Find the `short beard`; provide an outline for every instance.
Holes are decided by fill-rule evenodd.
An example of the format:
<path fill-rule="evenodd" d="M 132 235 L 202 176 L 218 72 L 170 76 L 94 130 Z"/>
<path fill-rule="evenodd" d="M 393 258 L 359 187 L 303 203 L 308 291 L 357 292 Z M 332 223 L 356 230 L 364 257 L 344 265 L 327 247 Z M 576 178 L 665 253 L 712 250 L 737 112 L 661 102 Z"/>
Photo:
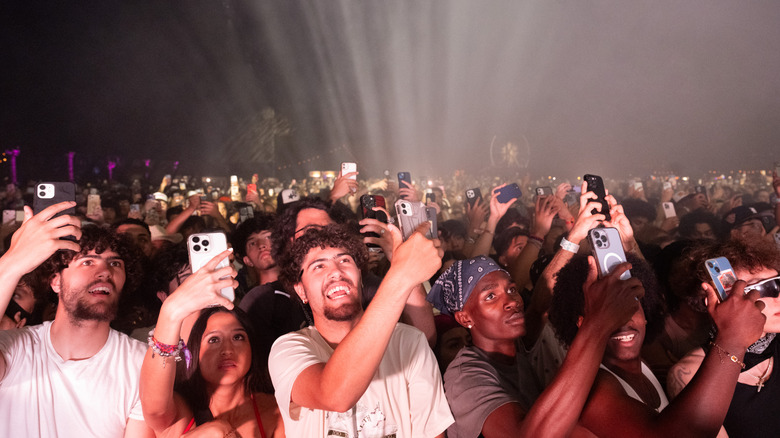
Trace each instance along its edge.
<path fill-rule="evenodd" d="M 79 292 L 61 289 L 60 298 L 69 316 L 71 321 L 77 324 L 84 321 L 110 322 L 115 319 L 118 312 L 118 300 L 111 302 L 94 304 L 90 305 L 86 301 L 81 299 L 79 295 L 89 294 L 88 288 Z"/>
<path fill-rule="evenodd" d="M 325 307 L 323 310 L 324 317 L 329 320 L 341 322 L 350 321 L 354 319 L 362 309 L 359 301 L 355 301 L 341 306 L 337 308 Z"/>

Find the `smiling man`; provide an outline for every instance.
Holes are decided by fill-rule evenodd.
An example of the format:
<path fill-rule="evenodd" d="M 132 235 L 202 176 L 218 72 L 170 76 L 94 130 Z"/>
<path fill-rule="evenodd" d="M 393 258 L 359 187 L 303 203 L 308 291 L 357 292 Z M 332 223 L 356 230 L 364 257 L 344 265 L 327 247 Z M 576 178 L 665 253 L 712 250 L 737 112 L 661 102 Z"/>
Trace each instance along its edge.
<path fill-rule="evenodd" d="M 399 229 L 390 226 L 394 247 L 392 264 L 371 303 L 363 311 L 361 267 L 367 260 L 367 250 L 363 243 L 345 229 L 333 225 L 308 229 L 294 241 L 281 271 L 283 278 L 292 284 L 299 297 L 311 306 L 314 325 L 281 337 L 272 348 L 269 366 L 287 436 L 306 437 L 346 436 L 351 437 L 384 437 L 441 436 L 453 420 L 447 405 L 436 360 L 423 333 L 412 327 L 397 322 L 412 290 L 436 272 L 441 263 L 441 249 L 418 231 L 403 244 Z"/>
<path fill-rule="evenodd" d="M 131 244 L 110 231 L 95 227 L 81 229 L 78 219 L 68 216 L 53 217 L 57 213 L 71 207 L 75 203 L 61 203 L 48 208 L 34 216 L 28 207 L 23 225 L 15 234 L 8 252 L 0 260 L 0 310 L 4 310 L 19 279 L 45 261 L 44 267 L 50 274 L 50 286 L 60 297 L 55 320 L 41 325 L 0 332 L 0 436 L 100 436 L 109 437 L 132 436 L 153 436 L 143 421 L 138 389 L 140 370 L 146 346 L 108 327 L 116 315 L 120 295 L 129 282 L 139 278 L 137 255 L 131 248 Z M 59 239 L 68 235 L 79 237 L 77 242 Z"/>

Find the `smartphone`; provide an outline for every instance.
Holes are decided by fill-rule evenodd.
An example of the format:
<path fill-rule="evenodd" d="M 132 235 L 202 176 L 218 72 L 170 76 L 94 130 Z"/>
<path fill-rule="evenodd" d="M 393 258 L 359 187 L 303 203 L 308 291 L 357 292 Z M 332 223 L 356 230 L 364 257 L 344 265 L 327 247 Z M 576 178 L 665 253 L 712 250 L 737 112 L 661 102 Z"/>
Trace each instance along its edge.
<path fill-rule="evenodd" d="M 426 211 L 426 207 L 420 202 L 413 202 L 401 199 L 395 203 L 395 207 L 401 231 L 405 242 L 415 231 L 418 226 L 423 223 L 429 221 L 428 214 Z M 433 238 L 433 234 L 429 231 L 425 236 L 429 238 Z"/>
<path fill-rule="evenodd" d="M 594 193 L 597 197 L 596 202 L 601 203 L 601 210 L 593 209 L 591 213 L 596 214 L 600 213 L 604 215 L 606 221 L 612 220 L 609 211 L 609 206 L 606 200 L 606 193 L 604 184 L 602 178 L 596 175 L 586 174 L 584 178 L 588 185 L 588 190 Z"/>
<path fill-rule="evenodd" d="M 553 192 L 552 188 L 548 186 L 543 186 L 545 187 L 537 187 L 535 190 L 536 196 L 539 197 L 552 196 Z"/>
<path fill-rule="evenodd" d="M 436 207 L 429 207 L 425 206 L 426 217 L 427 221 L 431 224 L 431 226 L 427 236 L 430 239 L 438 238 L 437 212 Z"/>
<path fill-rule="evenodd" d="M 352 162 L 342 162 L 341 165 L 341 175 L 346 175 L 344 174 L 350 173 L 357 172 L 357 167 L 356 163 Z M 355 180 L 356 180 L 356 175 L 354 175 L 349 178 Z"/>
<path fill-rule="evenodd" d="M 704 194 L 706 198 L 707 195 L 707 191 L 706 188 L 702 185 L 697 185 L 694 190 L 696 194 Z"/>
<path fill-rule="evenodd" d="M 727 297 L 733 285 L 737 280 L 736 276 L 727 258 L 723 257 L 719 257 L 714 259 L 710 259 L 705 262 L 706 269 L 711 279 L 711 283 L 714 287 L 720 301 L 724 301 Z"/>
<path fill-rule="evenodd" d="M 179 185 L 179 189 L 183 191 L 184 191 L 188 188 L 187 187 L 185 182 L 180 182 Z"/>
<path fill-rule="evenodd" d="M 376 211 L 372 209 L 375 207 L 384 207 L 385 204 L 384 197 L 377 195 L 362 195 L 360 201 L 363 219 L 368 218 L 379 220 L 379 222 L 388 223 L 387 215 L 382 211 Z M 375 249 L 380 248 L 379 244 L 367 243 L 367 247 L 370 249 L 374 248 Z M 364 233 L 367 237 L 380 237 L 377 233 L 372 232 Z"/>
<path fill-rule="evenodd" d="M 187 241 L 188 253 L 193 274 L 200 269 L 217 255 L 227 250 L 227 242 L 225 233 L 215 232 L 209 233 L 197 233 L 190 236 Z M 232 287 L 222 288 L 220 294 L 232 302 L 235 298 L 235 294 Z M 229 266 L 229 257 L 225 257 L 217 266 L 214 270 Z"/>
<path fill-rule="evenodd" d="M 50 206 L 61 202 L 70 201 L 75 201 L 75 187 L 73 183 L 67 182 L 48 182 L 36 184 L 33 203 L 33 209 L 36 214 Z M 75 215 L 76 212 L 75 207 L 73 207 L 56 214 L 54 217 L 65 215 Z M 76 241 L 75 236 L 70 235 L 61 238 L 67 240 Z"/>
<path fill-rule="evenodd" d="M 516 183 L 512 183 L 514 184 L 507 185 L 503 187 L 497 191 L 496 195 L 498 202 L 503 204 L 508 202 L 516 198 L 519 198 L 523 195 L 519 187 Z"/>
<path fill-rule="evenodd" d="M 89 194 L 87 201 L 87 215 L 92 215 L 100 208 L 101 204 L 101 200 L 100 195 L 96 194 Z"/>
<path fill-rule="evenodd" d="M 641 181 L 634 181 L 633 184 L 634 191 L 643 191 L 643 186 Z"/>
<path fill-rule="evenodd" d="M 436 202 L 436 198 L 435 193 L 433 193 L 432 189 L 427 189 L 426 192 L 425 197 L 425 201 L 426 205 L 431 202 Z"/>
<path fill-rule="evenodd" d="M 676 217 L 676 213 L 674 205 L 672 202 L 663 202 L 662 204 L 665 217 L 666 218 Z"/>
<path fill-rule="evenodd" d="M 672 189 L 672 183 L 668 181 L 665 181 L 663 184 L 663 190 L 668 190 Z"/>
<path fill-rule="evenodd" d="M 611 273 L 618 265 L 627 261 L 622 242 L 617 228 L 606 227 L 604 228 L 594 228 L 589 231 L 588 236 L 594 258 L 596 259 L 599 270 L 599 276 L 603 277 Z M 627 271 L 620 276 L 621 281 L 631 278 L 630 272 Z"/>
<path fill-rule="evenodd" d="M 33 209 L 36 214 L 48 207 L 54 204 L 67 201 L 75 201 L 75 188 L 73 183 L 67 182 L 51 182 L 49 183 L 40 183 L 36 185 L 34 196 Z M 54 217 L 66 214 L 69 215 L 75 215 L 75 206 L 58 214 Z"/>
<path fill-rule="evenodd" d="M 22 223 L 24 222 L 24 216 L 25 218 L 24 211 L 22 210 L 17 210 L 16 213 L 16 222 L 21 224 Z"/>
<path fill-rule="evenodd" d="M 130 207 L 130 212 L 140 213 L 140 204 L 131 204 Z"/>
<path fill-rule="evenodd" d="M 480 188 L 472 188 L 474 189 L 469 189 L 465 191 L 467 201 L 471 208 L 473 208 L 477 201 L 483 202 L 483 200 Z"/>
<path fill-rule="evenodd" d="M 398 172 L 398 185 L 399 189 L 406 188 L 411 188 L 412 186 L 411 176 L 409 172 Z M 405 182 L 409 185 L 408 186 L 402 183 Z M 402 195 L 400 199 L 405 199 Z"/>
<path fill-rule="evenodd" d="M 11 225 L 15 223 L 16 221 L 17 216 L 16 214 L 16 210 L 3 210 L 3 213 L 2 224 L 7 225 Z"/>
<path fill-rule="evenodd" d="M 254 211 L 252 207 L 248 205 L 244 205 L 244 206 L 239 207 L 239 224 L 245 222 L 245 221 L 254 217 Z"/>
<path fill-rule="evenodd" d="M 564 198 L 564 201 L 568 207 L 579 203 L 579 199 L 581 194 L 580 191 L 577 191 L 572 189 L 568 191 Z"/>
<path fill-rule="evenodd" d="M 284 189 L 281 193 L 282 197 L 282 201 L 284 205 L 290 204 L 296 202 L 300 200 L 300 194 L 294 189 Z"/>

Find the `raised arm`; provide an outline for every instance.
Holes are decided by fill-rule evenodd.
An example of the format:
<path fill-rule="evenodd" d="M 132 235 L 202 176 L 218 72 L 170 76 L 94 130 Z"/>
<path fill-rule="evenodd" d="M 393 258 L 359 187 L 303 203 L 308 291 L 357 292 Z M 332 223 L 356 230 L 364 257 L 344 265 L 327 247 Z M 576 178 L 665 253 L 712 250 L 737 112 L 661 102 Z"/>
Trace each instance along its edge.
<path fill-rule="evenodd" d="M 190 315 L 208 306 L 217 305 L 232 308 L 233 304 L 219 293 L 223 287 L 236 287 L 237 283 L 234 279 L 236 271 L 230 266 L 214 271 L 217 264 L 228 256 L 231 249 L 218 255 L 203 267 L 188 278 L 163 302 L 153 336 L 153 341 L 170 346 L 178 345 L 183 320 Z M 153 350 L 150 346 L 144 359 L 141 370 L 140 395 L 144 417 L 147 425 L 159 435 L 181 420 L 183 415 L 189 412 L 187 407 L 176 405 L 173 388 L 176 371 L 176 366 L 173 357 L 162 357 L 158 354 L 153 354 Z"/>
<path fill-rule="evenodd" d="M 523 249 L 508 269 L 513 279 L 519 287 L 524 288 L 530 283 L 530 272 L 531 266 L 538 257 L 545 237 L 549 232 L 551 228 L 553 220 L 560 209 L 555 196 L 538 197 L 535 203 L 535 211 L 533 223 L 528 238 L 528 243 Z"/>
<path fill-rule="evenodd" d="M 497 192 L 507 184 L 503 184 L 493 189 L 490 204 L 490 214 L 486 223 L 486 227 L 477 239 L 475 244 L 468 257 L 474 257 L 482 255 L 487 257 L 490 251 L 496 227 L 499 221 L 518 198 L 513 198 L 505 203 L 498 202 Z"/>
<path fill-rule="evenodd" d="M 659 414 L 645 405 L 631 399 L 606 385 L 598 385 L 592 394 L 582 418 L 582 424 L 598 436 L 609 437 L 629 436 L 638 437 L 663 437 L 674 436 L 697 437 L 715 436 L 723 422 L 734 392 L 738 376 L 742 370 L 741 362 L 748 346 L 760 336 L 766 319 L 755 302 L 759 296 L 756 290 L 744 295 L 745 282 L 736 282 L 728 298 L 720 304 L 714 291 L 707 284 L 708 310 L 719 329 L 713 348 L 706 355 L 699 370 L 682 392 Z"/>
<path fill-rule="evenodd" d="M 166 227 L 167 234 L 176 234 L 185 221 L 196 211 L 199 209 L 200 203 L 200 195 L 196 194 L 188 198 L 189 202 L 187 207 L 178 215 L 170 221 Z"/>
<path fill-rule="evenodd" d="M 343 412 L 353 407 L 368 387 L 384 354 L 391 335 L 412 290 L 435 273 L 440 268 L 442 255 L 437 240 L 431 241 L 422 235 L 430 225 L 425 223 L 405 242 L 398 244 L 403 240 L 400 231 L 395 225 L 389 227 L 396 245 L 391 266 L 374 297 L 359 322 L 339 344 L 328 361 L 310 366 L 300 373 L 293 384 L 291 398 L 294 403 L 312 409 L 319 409 L 337 412 Z"/>
<path fill-rule="evenodd" d="M 527 437 L 545 436 L 558 437 L 569 436 L 577 424 L 581 412 L 590 391 L 605 350 L 609 335 L 627 321 L 636 310 L 637 298 L 645 294 L 638 279 L 620 280 L 620 275 L 632 266 L 627 263 L 621 264 L 613 274 L 597 280 L 598 275 L 595 261 L 589 256 L 589 275 L 583 286 L 585 300 L 583 322 L 557 375 L 539 397 L 525 416 L 517 403 L 505 405 L 492 413 L 486 421 L 482 431 L 485 438 L 514 436 Z"/>
<path fill-rule="evenodd" d="M 58 213 L 75 206 L 75 202 L 64 202 L 53 205 L 34 215 L 30 207 L 24 207 L 25 218 L 21 226 L 13 235 L 9 249 L 0 259 L 0 314 L 4 314 L 18 283 L 23 276 L 36 268 L 58 250 L 67 250 L 80 251 L 80 246 L 73 241 L 60 239 L 67 236 L 74 236 L 78 241 L 81 237 L 80 221 L 76 217 L 65 215 L 53 217 Z M 0 353 L 0 381 L 4 377 L 6 368 L 4 356 Z"/>

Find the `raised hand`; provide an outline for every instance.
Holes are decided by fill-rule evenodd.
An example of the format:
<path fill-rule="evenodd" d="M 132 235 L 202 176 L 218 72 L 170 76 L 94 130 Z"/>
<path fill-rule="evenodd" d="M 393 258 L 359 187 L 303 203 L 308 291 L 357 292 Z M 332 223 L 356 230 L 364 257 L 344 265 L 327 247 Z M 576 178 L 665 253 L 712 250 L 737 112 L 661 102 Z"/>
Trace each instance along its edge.
<path fill-rule="evenodd" d="M 34 216 L 31 207 L 24 206 L 25 217 L 21 226 L 13 235 L 10 246 L 3 258 L 12 261 L 7 268 L 17 270 L 22 276 L 36 268 L 58 250 L 67 250 L 80 251 L 79 243 L 61 239 L 67 236 L 74 236 L 77 242 L 81 237 L 81 224 L 79 219 L 73 216 L 65 215 L 53 217 L 57 214 L 75 206 L 76 202 L 63 202 L 50 206 Z"/>
<path fill-rule="evenodd" d="M 161 311 L 161 319 L 163 313 L 170 316 L 175 320 L 182 320 L 187 316 L 206 307 L 215 306 L 223 306 L 229 309 L 233 309 L 233 303 L 220 294 L 221 289 L 229 287 L 235 288 L 239 285 L 235 278 L 238 272 L 230 265 L 217 269 L 216 268 L 219 263 L 230 255 L 233 249 L 229 249 L 217 255 L 199 270 L 188 277 L 164 302 Z"/>
<path fill-rule="evenodd" d="M 584 321 L 592 321 L 596 323 L 603 324 L 603 328 L 606 333 L 612 333 L 628 321 L 638 309 L 640 305 L 639 299 L 643 297 L 645 292 L 641 281 L 634 277 L 621 281 L 620 276 L 632 267 L 630 263 L 623 263 L 617 266 L 612 273 L 600 279 L 598 277 L 598 269 L 593 256 L 588 256 L 588 263 L 589 267 L 588 276 L 583 286 L 584 300 Z"/>
<path fill-rule="evenodd" d="M 753 290 L 746 294 L 744 293 L 745 281 L 737 281 L 733 286 L 726 300 L 720 303 L 717 294 L 709 283 L 703 283 L 702 287 L 707 292 L 707 307 L 710 315 L 718 328 L 718 342 L 725 348 L 736 348 L 745 349 L 757 340 L 762 334 L 766 318 L 761 311 L 766 305 L 757 299 L 761 296 L 758 291 Z"/>
<path fill-rule="evenodd" d="M 358 174 L 358 172 L 350 172 L 342 175 L 340 174 L 336 179 L 330 193 L 330 200 L 335 201 L 349 194 L 357 192 L 358 184 L 355 178 Z"/>
<path fill-rule="evenodd" d="M 428 221 L 417 227 L 416 231 L 404 242 L 401 231 L 393 225 L 387 225 L 394 243 L 393 257 L 390 270 L 396 273 L 401 273 L 405 280 L 409 282 L 410 287 L 416 286 L 432 277 L 441 266 L 441 261 L 443 253 L 439 239 L 429 239 L 425 237 L 431 226 Z"/>

